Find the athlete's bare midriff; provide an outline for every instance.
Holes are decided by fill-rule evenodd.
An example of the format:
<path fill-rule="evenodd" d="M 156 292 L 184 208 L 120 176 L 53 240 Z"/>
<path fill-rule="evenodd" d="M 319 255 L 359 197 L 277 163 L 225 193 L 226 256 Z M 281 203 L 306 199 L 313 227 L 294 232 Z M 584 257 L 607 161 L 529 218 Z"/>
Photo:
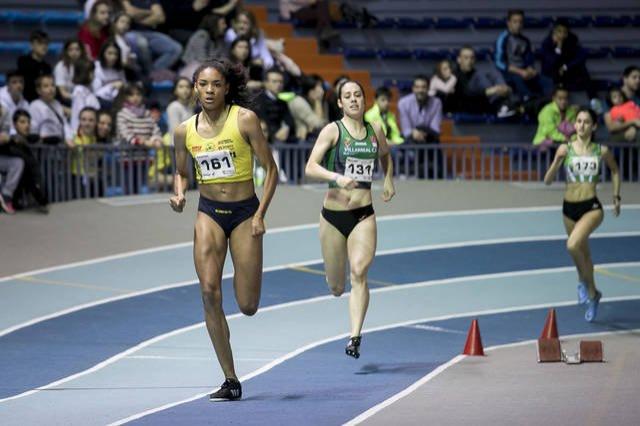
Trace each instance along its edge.
<path fill-rule="evenodd" d="M 218 183 L 200 184 L 199 189 L 201 196 L 215 201 L 226 202 L 233 202 L 242 201 L 251 198 L 255 192 L 253 181 L 252 179 L 243 182 L 223 183 Z"/>
<path fill-rule="evenodd" d="M 324 200 L 324 207 L 330 210 L 352 210 L 372 204 L 371 189 L 354 189 L 350 190 L 339 188 L 330 188 L 327 193 Z"/>
<path fill-rule="evenodd" d="M 567 185 L 566 190 L 564 195 L 564 199 L 569 202 L 579 202 L 591 199 L 596 197 L 596 184 L 589 182 L 568 182 Z"/>

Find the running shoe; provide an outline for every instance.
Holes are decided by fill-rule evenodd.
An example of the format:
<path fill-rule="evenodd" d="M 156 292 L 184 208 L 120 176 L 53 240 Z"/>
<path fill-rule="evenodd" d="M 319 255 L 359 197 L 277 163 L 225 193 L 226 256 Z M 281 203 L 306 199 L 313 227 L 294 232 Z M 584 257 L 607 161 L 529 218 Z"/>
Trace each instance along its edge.
<path fill-rule="evenodd" d="M 359 349 L 361 342 L 361 336 L 354 336 L 356 337 L 351 337 L 349 342 L 345 350 L 346 355 L 356 358 L 357 360 L 360 356 Z"/>
<path fill-rule="evenodd" d="M 580 282 L 579 283 L 577 287 L 578 295 L 578 302 L 579 304 L 583 304 L 587 303 L 589 299 L 588 296 L 588 291 L 587 287 L 584 283 Z"/>
<path fill-rule="evenodd" d="M 209 395 L 209 400 L 215 402 L 222 401 L 239 400 L 242 395 L 242 391 L 240 382 L 236 380 L 227 378 L 217 391 Z"/>
<path fill-rule="evenodd" d="M 585 320 L 589 322 L 593 322 L 597 315 L 598 306 L 602 295 L 599 291 L 596 290 L 596 296 L 592 299 L 588 299 L 587 305 L 587 309 L 585 313 Z"/>
<path fill-rule="evenodd" d="M 12 202 L 11 198 L 7 196 L 0 193 L 0 205 L 1 209 L 5 211 L 8 214 L 13 215 L 16 213 L 14 208 Z"/>

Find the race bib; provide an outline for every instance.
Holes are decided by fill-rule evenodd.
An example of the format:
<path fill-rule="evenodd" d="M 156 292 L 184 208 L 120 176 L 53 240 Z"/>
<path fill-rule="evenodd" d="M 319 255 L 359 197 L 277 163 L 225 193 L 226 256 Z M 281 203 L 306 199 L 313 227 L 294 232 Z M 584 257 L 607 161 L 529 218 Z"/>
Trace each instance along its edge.
<path fill-rule="evenodd" d="M 346 161 L 345 170 L 345 176 L 353 179 L 360 182 L 371 182 L 374 168 L 374 159 L 360 159 L 352 157 L 347 157 Z"/>
<path fill-rule="evenodd" d="M 202 179 L 228 178 L 235 175 L 235 168 L 231 154 L 229 150 L 219 150 L 221 151 L 207 152 L 200 154 L 195 157 L 199 168 Z"/>
<path fill-rule="evenodd" d="M 598 163 L 596 157 L 586 157 L 575 157 L 571 159 L 571 169 L 575 175 L 579 175 L 591 177 L 592 176 L 596 176 L 598 173 Z"/>

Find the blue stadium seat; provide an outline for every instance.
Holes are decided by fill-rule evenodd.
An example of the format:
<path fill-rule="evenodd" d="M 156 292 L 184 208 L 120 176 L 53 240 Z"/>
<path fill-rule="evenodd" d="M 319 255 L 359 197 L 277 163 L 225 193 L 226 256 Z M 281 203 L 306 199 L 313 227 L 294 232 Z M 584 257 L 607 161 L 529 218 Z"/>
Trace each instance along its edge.
<path fill-rule="evenodd" d="M 631 18 L 631 25 L 635 27 L 640 27 L 640 15 L 636 15 Z"/>
<path fill-rule="evenodd" d="M 445 59 L 451 59 L 455 56 L 450 50 L 446 49 L 415 49 L 414 52 L 416 59 L 427 60 L 437 60 L 437 61 Z"/>
<path fill-rule="evenodd" d="M 608 47 L 586 47 L 585 50 L 587 54 L 588 58 L 595 59 L 600 59 L 605 58 L 609 56 L 612 50 Z"/>
<path fill-rule="evenodd" d="M 434 28 L 439 29 L 465 29 L 469 27 L 473 24 L 473 18 L 461 18 L 443 17 L 439 17 L 441 18 L 436 18 L 434 24 Z"/>
<path fill-rule="evenodd" d="M 492 17 L 476 17 L 474 24 L 475 29 L 501 29 L 506 27 L 506 23 L 504 19 L 499 19 Z"/>
<path fill-rule="evenodd" d="M 627 16 L 622 16 L 618 17 L 614 16 L 598 15 L 593 17 L 593 27 L 622 27 L 631 23 L 631 19 Z"/>
<path fill-rule="evenodd" d="M 553 20 L 552 18 L 548 16 L 538 17 L 534 17 L 526 16 L 524 20 L 524 27 L 533 29 L 536 28 L 548 28 L 552 24 Z"/>
<path fill-rule="evenodd" d="M 152 82 L 152 86 L 153 90 L 162 91 L 172 91 L 173 89 L 174 82 L 169 80 L 165 81 Z"/>
<path fill-rule="evenodd" d="M 374 27 L 374 28 L 381 29 L 386 29 L 393 28 L 397 26 L 397 20 L 394 18 L 385 18 L 379 20 Z"/>
<path fill-rule="evenodd" d="M 0 74 L 0 86 L 4 86 L 6 83 L 6 75 L 4 74 Z"/>
<path fill-rule="evenodd" d="M 0 41 L 0 53 L 5 53 L 24 54 L 30 51 L 30 43 L 27 41 Z M 49 44 L 49 54 L 57 55 L 61 52 L 63 47 L 63 43 L 59 42 L 53 42 Z"/>
<path fill-rule="evenodd" d="M 12 23 L 23 25 L 35 25 L 41 23 L 43 18 L 44 12 L 38 11 L 12 11 L 10 21 Z"/>
<path fill-rule="evenodd" d="M 555 20 L 561 20 L 566 21 L 570 28 L 585 28 L 592 24 L 592 17 L 588 16 L 558 16 Z"/>
<path fill-rule="evenodd" d="M 81 24 L 84 20 L 84 16 L 83 12 L 79 11 L 76 12 L 72 11 L 67 11 L 63 12 L 57 11 L 44 11 L 43 14 L 43 23 L 51 25 L 64 25 L 75 26 Z"/>
<path fill-rule="evenodd" d="M 492 60 L 493 56 L 494 53 L 492 48 L 479 48 L 475 50 L 476 56 L 476 60 L 479 61 L 483 61 Z"/>
<path fill-rule="evenodd" d="M 406 49 L 379 49 L 378 54 L 381 58 L 386 59 L 411 59 L 413 56 L 413 51 Z"/>
<path fill-rule="evenodd" d="M 355 59 L 368 59 L 377 57 L 377 52 L 373 49 L 346 48 L 345 48 L 343 52 L 346 58 Z"/>
<path fill-rule="evenodd" d="M 464 113 L 454 113 L 448 114 L 455 122 L 460 123 L 490 123 L 495 121 L 495 116 L 488 114 L 480 114 Z"/>
<path fill-rule="evenodd" d="M 433 20 L 429 18 L 422 19 L 418 19 L 407 17 L 398 17 L 397 20 L 397 27 L 401 29 L 426 29 L 430 28 L 433 24 Z"/>
<path fill-rule="evenodd" d="M 333 27 L 337 29 L 353 29 L 358 27 L 355 23 L 351 23 L 346 21 L 338 21 L 340 22 L 336 22 L 332 23 Z M 297 28 L 300 25 L 296 25 Z"/>
<path fill-rule="evenodd" d="M 20 25 L 37 25 L 41 24 L 58 25 L 63 25 L 76 26 L 84 20 L 83 12 L 79 11 L 59 11 L 55 10 L 33 11 L 9 10 L 0 11 L 0 23 L 10 23 Z"/>
<path fill-rule="evenodd" d="M 613 49 L 613 58 L 635 58 L 640 57 L 640 48 L 628 46 L 618 46 Z"/>

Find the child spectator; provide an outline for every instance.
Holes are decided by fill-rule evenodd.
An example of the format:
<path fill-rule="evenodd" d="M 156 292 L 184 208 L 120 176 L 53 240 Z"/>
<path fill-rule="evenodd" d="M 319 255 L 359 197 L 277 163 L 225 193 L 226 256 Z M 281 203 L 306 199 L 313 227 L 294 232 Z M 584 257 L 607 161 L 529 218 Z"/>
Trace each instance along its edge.
<path fill-rule="evenodd" d="M 75 64 L 80 60 L 86 60 L 86 53 L 83 46 L 78 39 L 70 39 L 65 42 L 61 59 L 57 63 L 54 68 L 54 76 L 56 87 L 58 91 L 60 101 L 63 105 L 70 106 L 74 84 L 73 81 Z"/>
<path fill-rule="evenodd" d="M 6 177 L 0 186 L 0 206 L 4 212 L 11 215 L 15 214 L 15 209 L 13 205 L 13 196 L 22 176 L 24 166 L 24 162 L 21 158 L 17 157 L 0 155 L 0 172 L 6 174 Z"/>
<path fill-rule="evenodd" d="M 38 97 L 36 90 L 36 80 L 43 75 L 50 75 L 52 72 L 52 68 L 45 60 L 49 46 L 49 36 L 44 32 L 40 30 L 34 30 L 30 36 L 30 41 L 31 49 L 29 53 L 18 58 L 17 63 L 17 69 L 19 74 L 23 76 L 24 80 L 24 89 L 23 94 L 26 100 L 31 102 Z"/>
<path fill-rule="evenodd" d="M 114 144 L 114 133 L 113 118 L 110 112 L 106 110 L 100 110 L 98 113 L 98 118 L 96 136 L 96 142 L 100 144 Z"/>
<path fill-rule="evenodd" d="M 375 104 L 365 114 L 365 121 L 371 123 L 376 122 L 380 124 L 384 132 L 388 142 L 395 145 L 404 143 L 404 139 L 401 134 L 398 126 L 395 114 L 389 110 L 389 107 L 391 99 L 391 91 L 386 87 L 379 87 L 375 93 Z"/>
<path fill-rule="evenodd" d="M 96 144 L 97 110 L 91 107 L 85 107 L 80 111 L 79 118 L 79 126 L 74 139 L 74 147 L 72 155 L 71 171 L 72 177 L 72 186 L 74 194 L 74 198 L 79 198 L 83 196 L 97 196 L 95 189 L 98 163 L 98 152 L 84 149 Z"/>
<path fill-rule="evenodd" d="M 91 90 L 91 86 L 94 76 L 94 63 L 84 60 L 77 63 L 75 69 L 75 74 L 73 80 L 74 87 L 72 95 L 71 114 L 70 124 L 74 132 L 78 132 L 79 119 L 80 113 L 86 107 L 90 107 L 97 110 L 101 107 L 98 99 Z"/>
<path fill-rule="evenodd" d="M 6 86 L 0 88 L 0 105 L 5 112 L 9 117 L 13 117 L 14 112 L 19 109 L 27 111 L 29 110 L 29 102 L 27 102 L 23 95 L 24 87 L 24 77 L 16 70 L 8 71 L 6 78 Z M 10 134 L 15 133 L 15 129 L 12 123 Z"/>
<path fill-rule="evenodd" d="M 267 46 L 266 39 L 263 33 L 259 28 L 254 14 L 246 10 L 244 10 L 237 13 L 235 17 L 232 21 L 232 26 L 225 32 L 225 42 L 229 45 L 238 37 L 243 36 L 247 37 L 251 40 L 252 54 L 252 62 L 263 67 L 263 69 L 268 69 L 272 68 L 274 61 L 272 56 Z"/>
<path fill-rule="evenodd" d="M 93 91 L 101 102 L 101 105 L 106 108 L 110 107 L 117 96 L 120 90 L 126 82 L 126 77 L 124 73 L 121 58 L 120 48 L 114 41 L 110 40 L 103 45 L 99 56 L 99 60 L 95 61 L 95 69 L 92 87 Z"/>
<path fill-rule="evenodd" d="M 562 87 L 556 87 L 553 94 L 553 101 L 545 106 L 538 115 L 538 128 L 532 144 L 539 146 L 540 150 L 545 150 L 556 143 L 559 144 L 568 142 L 575 131 L 574 125 L 579 107 L 573 105 L 569 105 L 569 94 L 567 89 Z"/>
<path fill-rule="evenodd" d="M 55 98 L 55 91 L 54 80 L 52 75 L 46 75 L 39 77 L 36 81 L 37 92 L 39 97 L 30 104 L 30 111 L 32 120 L 31 125 L 31 132 L 38 135 L 42 139 L 42 143 L 54 145 L 64 143 L 73 147 L 73 137 L 74 133 L 64 113 L 63 107 Z"/>
<path fill-rule="evenodd" d="M 132 21 L 131 17 L 125 13 L 121 12 L 115 16 L 111 28 L 112 37 L 120 49 L 120 55 L 122 66 L 135 72 L 139 72 L 139 68 L 136 62 L 136 56 L 126 39 L 126 35 L 130 29 Z"/>
<path fill-rule="evenodd" d="M 78 39 L 84 44 L 89 59 L 94 60 L 98 57 L 101 47 L 109 37 L 109 32 L 111 9 L 111 2 L 108 0 L 97 0 L 91 8 L 91 12 L 89 17 L 81 26 L 78 32 Z"/>
<path fill-rule="evenodd" d="M 184 121 L 191 117 L 194 113 L 194 107 L 193 86 L 190 79 L 183 77 L 179 77 L 175 82 L 173 90 L 174 99 L 167 107 L 168 131 L 171 136 L 171 141 L 174 130 Z"/>
<path fill-rule="evenodd" d="M 609 101 L 611 105 L 611 109 L 604 116 L 605 123 L 613 141 L 620 141 L 633 142 L 639 140 L 640 133 L 638 130 L 640 127 L 640 107 L 633 101 L 628 99 L 620 88 L 612 88 L 609 93 Z"/>
<path fill-rule="evenodd" d="M 457 79 L 455 75 L 453 75 L 451 62 L 448 60 L 442 60 L 436 65 L 435 72 L 431 79 L 429 87 L 429 96 L 436 96 L 441 99 L 443 106 L 443 110 L 447 112 L 452 110 L 453 95 L 454 95 Z"/>
<path fill-rule="evenodd" d="M 150 112 L 145 106 L 143 102 L 143 92 L 141 87 L 134 84 L 123 86 L 115 102 L 115 109 L 117 111 L 117 131 L 118 137 L 122 142 L 134 145 L 142 145 L 150 147 L 159 147 L 163 145 L 161 130 L 151 116 Z"/>

